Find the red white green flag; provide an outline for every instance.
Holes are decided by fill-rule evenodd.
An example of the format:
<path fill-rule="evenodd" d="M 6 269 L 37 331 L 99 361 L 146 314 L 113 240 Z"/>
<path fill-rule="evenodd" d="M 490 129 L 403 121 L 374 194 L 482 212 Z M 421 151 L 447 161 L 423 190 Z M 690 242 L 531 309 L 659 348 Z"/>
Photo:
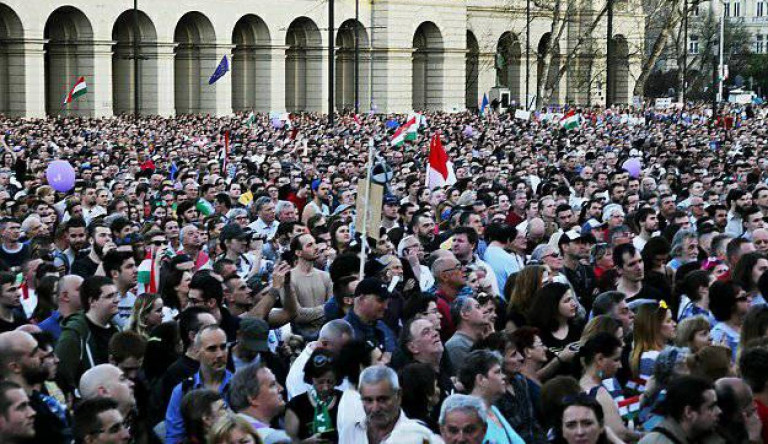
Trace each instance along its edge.
<path fill-rule="evenodd" d="M 64 98 L 63 105 L 66 105 L 72 102 L 76 99 L 83 95 L 87 93 L 87 87 L 85 79 L 82 75 L 77 81 L 69 92 Z"/>
<path fill-rule="evenodd" d="M 415 140 L 417 135 L 416 131 L 418 128 L 417 121 L 416 117 L 411 117 L 406 123 L 399 127 L 393 136 L 391 140 L 391 146 L 402 146 L 405 140 Z"/>

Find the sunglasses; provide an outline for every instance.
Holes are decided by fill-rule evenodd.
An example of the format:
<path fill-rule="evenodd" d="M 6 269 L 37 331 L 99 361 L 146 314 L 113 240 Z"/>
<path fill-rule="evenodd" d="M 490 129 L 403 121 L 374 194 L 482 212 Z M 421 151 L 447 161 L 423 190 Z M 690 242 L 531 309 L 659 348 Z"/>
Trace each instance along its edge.
<path fill-rule="evenodd" d="M 167 242 L 168 241 L 160 240 L 155 240 L 151 242 L 151 244 L 158 247 L 166 244 Z"/>

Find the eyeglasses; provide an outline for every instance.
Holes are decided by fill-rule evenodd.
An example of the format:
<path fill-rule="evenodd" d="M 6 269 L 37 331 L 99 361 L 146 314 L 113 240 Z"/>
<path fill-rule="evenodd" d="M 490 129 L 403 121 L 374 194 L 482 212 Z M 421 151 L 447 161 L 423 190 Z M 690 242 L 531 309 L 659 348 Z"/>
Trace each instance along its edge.
<path fill-rule="evenodd" d="M 167 241 L 163 240 L 155 240 L 151 242 L 151 244 L 158 247 L 163 245 L 167 243 Z"/>
<path fill-rule="evenodd" d="M 554 252 L 553 253 L 547 254 L 542 256 L 542 258 L 552 257 L 555 258 L 559 258 L 561 257 L 560 253 Z"/>

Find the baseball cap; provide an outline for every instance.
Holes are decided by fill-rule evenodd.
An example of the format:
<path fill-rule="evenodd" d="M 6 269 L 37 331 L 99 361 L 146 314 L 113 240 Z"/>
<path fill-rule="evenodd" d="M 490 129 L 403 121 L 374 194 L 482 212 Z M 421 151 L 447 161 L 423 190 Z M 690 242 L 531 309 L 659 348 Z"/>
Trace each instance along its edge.
<path fill-rule="evenodd" d="M 384 282 L 377 278 L 364 278 L 357 286 L 355 290 L 355 297 L 366 295 L 375 295 L 383 299 L 387 299 L 391 297 L 391 293 L 388 291 L 387 286 Z"/>
<path fill-rule="evenodd" d="M 269 326 L 263 319 L 252 317 L 246 317 L 241 319 L 239 331 L 240 338 L 239 341 L 247 350 L 254 352 L 269 352 L 268 342 Z"/>
<path fill-rule="evenodd" d="M 231 223 L 222 228 L 219 238 L 223 241 L 235 239 L 247 239 L 251 233 L 245 231 L 237 223 Z"/>
<path fill-rule="evenodd" d="M 389 194 L 383 197 L 383 204 L 386 205 L 399 205 L 399 200 L 393 195 L 389 195 Z"/>

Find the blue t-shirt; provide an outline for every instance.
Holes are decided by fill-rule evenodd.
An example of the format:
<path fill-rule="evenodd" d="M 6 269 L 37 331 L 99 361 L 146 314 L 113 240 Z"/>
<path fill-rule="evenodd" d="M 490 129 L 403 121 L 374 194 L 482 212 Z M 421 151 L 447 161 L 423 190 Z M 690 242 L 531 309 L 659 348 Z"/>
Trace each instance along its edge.
<path fill-rule="evenodd" d="M 735 362 L 740 338 L 740 332 L 736 331 L 725 323 L 723 322 L 719 322 L 711 329 L 710 335 L 713 343 L 716 344 L 722 343 L 725 338 L 725 344 L 731 349 L 732 355 L 732 362 Z"/>

